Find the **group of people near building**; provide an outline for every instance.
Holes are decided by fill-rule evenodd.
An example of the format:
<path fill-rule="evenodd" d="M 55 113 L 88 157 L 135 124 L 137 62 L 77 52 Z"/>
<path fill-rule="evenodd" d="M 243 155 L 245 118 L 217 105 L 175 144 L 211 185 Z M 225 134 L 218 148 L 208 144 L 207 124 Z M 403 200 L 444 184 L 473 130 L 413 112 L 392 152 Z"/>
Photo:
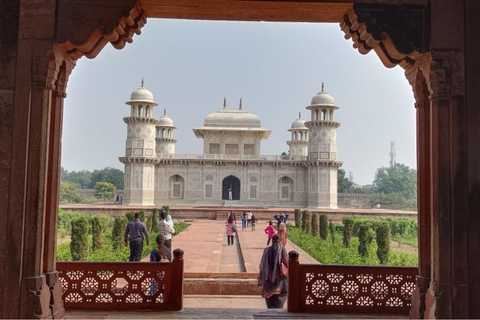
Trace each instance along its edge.
<path fill-rule="evenodd" d="M 172 237 L 175 232 L 174 223 L 170 215 L 165 211 L 161 211 L 159 221 L 157 222 L 158 230 L 158 234 L 156 237 L 156 248 L 153 249 L 150 254 L 150 262 L 171 262 L 172 258 L 171 250 L 172 246 Z M 140 215 L 138 212 L 134 214 L 134 219 L 127 224 L 124 234 L 124 245 L 130 247 L 130 252 L 129 261 L 141 261 L 142 257 L 144 237 L 148 246 L 150 245 L 149 238 L 149 234 L 145 225 L 140 219 Z"/>

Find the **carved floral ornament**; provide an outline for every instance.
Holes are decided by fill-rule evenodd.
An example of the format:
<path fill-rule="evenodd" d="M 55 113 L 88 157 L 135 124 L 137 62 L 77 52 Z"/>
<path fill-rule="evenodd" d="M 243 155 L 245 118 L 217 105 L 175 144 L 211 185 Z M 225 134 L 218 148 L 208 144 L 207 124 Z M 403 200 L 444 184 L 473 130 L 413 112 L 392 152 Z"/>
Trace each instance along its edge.
<path fill-rule="evenodd" d="M 389 68 L 399 65 L 405 68 L 412 64 L 428 50 L 429 44 L 429 34 L 428 11 L 426 6 L 370 5 L 355 4 L 351 10 L 345 15 L 343 20 L 340 24 L 341 28 L 345 33 L 345 39 L 351 39 L 354 43 L 353 47 L 359 50 L 360 53 L 365 54 L 369 52 L 373 49 L 377 54 L 384 65 Z"/>
<path fill-rule="evenodd" d="M 133 7 L 129 6 L 112 11 L 110 17 L 87 17 L 92 11 L 101 16 L 100 8 L 77 8 L 73 6 L 62 8 L 64 12 L 77 11 L 81 11 L 73 21 L 67 21 L 66 29 L 58 31 L 57 40 L 62 44 L 58 45 L 71 57 L 75 60 L 83 56 L 94 59 L 109 42 L 117 49 L 121 49 L 128 43 L 132 43 L 134 34 L 141 34 L 140 30 L 146 23 L 146 17 L 144 13 L 136 3 Z M 116 20 L 115 15 L 116 12 L 124 16 Z M 95 22 L 100 21 L 99 25 L 91 24 Z M 116 5 L 121 6 L 121 4 Z M 74 35 L 79 34 L 79 36 Z"/>

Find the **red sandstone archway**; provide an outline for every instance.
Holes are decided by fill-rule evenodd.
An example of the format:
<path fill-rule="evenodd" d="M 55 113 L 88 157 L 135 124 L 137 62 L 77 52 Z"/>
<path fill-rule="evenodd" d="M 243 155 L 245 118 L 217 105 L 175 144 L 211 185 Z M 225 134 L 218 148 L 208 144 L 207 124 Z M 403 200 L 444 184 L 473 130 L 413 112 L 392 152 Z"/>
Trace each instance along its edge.
<path fill-rule="evenodd" d="M 8 150 L 1 173 L 4 201 L 0 203 L 0 211 L 5 212 L 1 235 L 7 235 L 1 245 L 4 269 L 1 275 L 0 286 L 9 294 L 0 300 L 0 310 L 5 318 L 15 318 L 61 316 L 62 309 L 55 269 L 55 248 L 63 100 L 68 79 L 77 59 L 83 56 L 94 58 L 108 42 L 120 50 L 144 25 L 147 17 L 224 20 L 340 22 L 346 37 L 352 39 L 355 47 L 363 54 L 374 50 L 387 68 L 401 64 L 414 91 L 417 111 L 418 171 L 419 175 L 420 273 L 418 296 L 412 309 L 412 316 L 468 318 L 480 316 L 480 306 L 474 301 L 480 294 L 480 272 L 473 262 L 480 260 L 480 221 L 478 217 L 480 174 L 480 151 L 474 146 L 479 137 L 480 117 L 475 104 L 480 98 L 477 87 L 480 64 L 477 60 L 478 39 L 466 36 L 467 30 L 476 35 L 476 12 L 480 12 L 480 4 L 474 0 L 440 0 L 431 2 L 424 0 L 385 1 L 388 5 L 381 5 L 382 1 L 358 0 L 356 5 L 340 0 L 311 2 L 214 0 L 198 3 L 193 0 L 172 1 L 162 0 L 124 0 L 111 2 L 105 0 L 88 3 L 69 1 L 27 3 L 14 1 L 5 9 L 12 14 L 5 20 L 15 36 L 1 35 L 4 42 L 0 55 L 2 65 L 6 61 L 1 80 L 2 107 L 8 112 L 1 115 L 5 122 L 0 133 L 7 138 L 2 144 L 2 150 Z"/>

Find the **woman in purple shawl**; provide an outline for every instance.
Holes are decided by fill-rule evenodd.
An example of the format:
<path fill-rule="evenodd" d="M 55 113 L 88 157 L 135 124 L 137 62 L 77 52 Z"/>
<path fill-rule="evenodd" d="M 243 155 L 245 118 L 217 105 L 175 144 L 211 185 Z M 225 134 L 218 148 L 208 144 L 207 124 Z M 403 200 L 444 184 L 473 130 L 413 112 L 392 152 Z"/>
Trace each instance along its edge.
<path fill-rule="evenodd" d="M 288 285 L 286 276 L 280 276 L 280 263 L 283 261 L 288 267 L 288 258 L 286 250 L 280 243 L 280 238 L 277 233 L 272 239 L 272 245 L 264 249 L 262 259 L 260 265 L 260 269 L 258 279 L 258 285 L 262 285 L 262 297 L 264 297 L 268 308 L 283 308 L 283 306 L 287 297 L 287 289 Z"/>

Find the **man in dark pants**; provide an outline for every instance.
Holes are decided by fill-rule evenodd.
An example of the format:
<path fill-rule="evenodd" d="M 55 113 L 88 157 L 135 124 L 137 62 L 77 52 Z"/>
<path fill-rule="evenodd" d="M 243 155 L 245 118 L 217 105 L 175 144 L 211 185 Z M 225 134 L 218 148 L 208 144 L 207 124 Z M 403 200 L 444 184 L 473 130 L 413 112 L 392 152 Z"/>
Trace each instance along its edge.
<path fill-rule="evenodd" d="M 128 223 L 124 233 L 124 243 L 126 247 L 128 244 L 127 239 L 130 244 L 130 254 L 129 261 L 140 261 L 142 257 L 143 247 L 143 235 L 146 238 L 147 246 L 149 246 L 149 235 L 145 225 L 139 220 L 140 216 L 138 212 L 134 214 L 134 219 Z"/>
<path fill-rule="evenodd" d="M 175 230 L 171 224 L 170 224 L 166 221 L 167 215 L 168 214 L 164 211 L 160 211 L 160 219 L 157 225 L 159 234 L 163 235 L 164 237 L 164 245 L 170 249 L 171 251 L 172 247 L 172 236 L 175 232 Z"/>

